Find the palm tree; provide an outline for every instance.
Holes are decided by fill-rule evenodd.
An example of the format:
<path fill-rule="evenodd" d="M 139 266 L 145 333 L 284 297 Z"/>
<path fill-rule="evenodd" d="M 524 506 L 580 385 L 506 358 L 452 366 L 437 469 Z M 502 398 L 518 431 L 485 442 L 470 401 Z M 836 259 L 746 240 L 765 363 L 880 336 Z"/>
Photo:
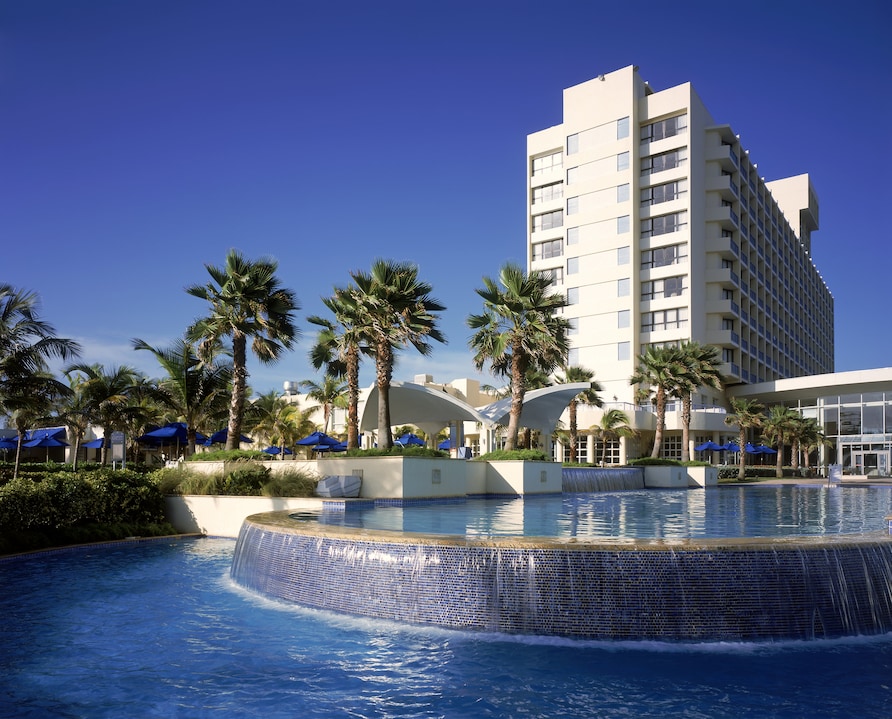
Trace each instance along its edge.
<path fill-rule="evenodd" d="M 136 369 L 125 366 L 112 367 L 107 370 L 100 364 L 74 364 L 65 369 L 65 373 L 69 380 L 80 385 L 80 390 L 83 394 L 85 411 L 92 424 L 101 426 L 103 430 L 103 446 L 101 452 L 101 464 L 106 465 L 108 461 L 108 453 L 112 432 L 125 430 L 129 418 L 137 411 L 132 403 L 136 388 L 141 379 L 141 375 Z"/>
<path fill-rule="evenodd" d="M 589 428 L 592 434 L 602 442 L 602 450 L 601 467 L 606 465 L 607 448 L 609 443 L 618 441 L 622 438 L 635 437 L 638 431 L 631 427 L 628 415 L 620 409 L 612 408 L 603 413 L 598 423 Z"/>
<path fill-rule="evenodd" d="M 335 322 L 318 316 L 307 317 L 309 322 L 319 327 L 316 340 L 310 351 L 311 364 L 318 370 L 324 367 L 327 374 L 345 379 L 347 387 L 347 448 L 352 449 L 359 447 L 358 411 L 359 397 L 359 368 L 361 356 L 370 352 L 361 324 L 361 314 L 357 301 L 357 290 L 336 287 L 333 296 L 321 300 L 335 317 Z"/>
<path fill-rule="evenodd" d="M 639 386 L 639 390 L 653 390 L 655 399 L 656 429 L 651 457 L 659 457 L 665 425 L 666 404 L 668 399 L 677 394 L 680 378 L 684 369 L 680 348 L 671 346 L 659 347 L 651 346 L 638 357 L 638 368 L 630 379 L 630 384 Z"/>
<path fill-rule="evenodd" d="M 3 405 L 3 412 L 9 419 L 10 423 L 17 431 L 17 444 L 13 478 L 17 478 L 21 459 L 21 451 L 27 430 L 55 420 L 51 415 L 52 410 L 70 390 L 49 373 L 39 371 L 30 373 L 11 382 L 7 382 L 6 389 L 7 393 Z"/>
<path fill-rule="evenodd" d="M 183 339 L 178 339 L 170 347 L 162 348 L 153 347 L 141 339 L 136 338 L 132 341 L 134 349 L 148 351 L 154 356 L 167 375 L 161 379 L 156 391 L 151 393 L 154 399 L 172 413 L 172 419 L 186 423 L 187 431 L 188 454 L 194 453 L 198 430 L 213 427 L 211 423 L 225 407 L 231 373 L 229 366 L 216 363 L 211 357 L 208 362 L 200 360 L 195 344 Z"/>
<path fill-rule="evenodd" d="M 263 364 L 277 361 L 284 350 L 291 348 L 299 333 L 292 319 L 292 313 L 300 308 L 293 292 L 281 286 L 276 274 L 278 263 L 269 257 L 250 262 L 237 250 L 229 250 L 224 267 L 204 265 L 213 280 L 205 285 L 193 285 L 186 288 L 187 293 L 207 301 L 211 307 L 210 315 L 195 321 L 187 331 L 187 340 L 201 343 L 200 350 L 212 346 L 224 337 L 232 339 L 232 382 L 226 449 L 238 449 L 245 407 L 248 372 L 247 367 L 247 345 L 250 338 L 252 352 Z"/>
<path fill-rule="evenodd" d="M 432 286 L 418 279 L 418 268 L 411 263 L 380 260 L 374 262 L 369 273 L 351 272 L 355 287 L 356 306 L 359 312 L 359 329 L 374 352 L 376 368 L 376 383 L 378 391 L 378 447 L 389 448 L 393 446 L 390 417 L 389 395 L 396 350 L 411 345 L 424 356 L 429 355 L 432 348 L 429 339 L 445 343 L 445 338 L 437 326 L 438 313 L 446 308 L 431 296 Z"/>
<path fill-rule="evenodd" d="M 475 290 L 484 302 L 484 313 L 470 315 L 466 322 L 474 332 L 468 343 L 473 352 L 475 367 L 480 371 L 488 362 L 494 374 L 510 377 L 512 398 L 505 449 L 512 450 L 516 448 L 521 415 L 526 388 L 526 374 L 532 367 L 548 373 L 565 363 L 569 351 L 568 332 L 570 325 L 568 320 L 556 313 L 567 304 L 564 295 L 551 292 L 551 277 L 537 270 L 526 275 L 520 267 L 512 263 L 506 263 L 500 270 L 498 282 L 488 277 L 483 278 L 484 288 Z"/>
<path fill-rule="evenodd" d="M 798 438 L 803 451 L 805 466 L 810 477 L 811 471 L 810 454 L 823 446 L 832 446 L 832 442 L 828 441 L 824 434 L 823 429 L 817 419 L 810 417 L 804 417 L 798 433 Z"/>
<path fill-rule="evenodd" d="M 675 393 L 682 401 L 682 461 L 688 461 L 690 457 L 690 427 L 692 411 L 692 394 L 700 387 L 707 386 L 717 389 L 722 389 L 722 376 L 718 370 L 719 360 L 718 348 L 710 345 L 703 345 L 693 341 L 684 343 L 679 347 L 681 366 L 681 371 L 678 377 Z"/>
<path fill-rule="evenodd" d="M 777 445 L 776 466 L 776 477 L 780 479 L 783 475 L 783 463 L 785 444 L 792 439 L 800 415 L 793 409 L 779 405 L 770 407 L 768 416 L 763 425 L 763 432 L 765 439 Z"/>
<path fill-rule="evenodd" d="M 246 418 L 250 425 L 251 431 L 272 445 L 280 448 L 280 457 L 284 459 L 284 449 L 293 446 L 297 440 L 316 429 L 310 418 L 314 408 L 302 410 L 297 406 L 286 401 L 273 390 L 258 397 L 252 402 L 251 409 Z"/>
<path fill-rule="evenodd" d="M 319 383 L 313 380 L 304 380 L 299 382 L 299 386 L 306 391 L 307 398 L 320 404 L 323 410 L 323 433 L 327 433 L 329 429 L 329 422 L 332 416 L 334 408 L 343 408 L 347 406 L 347 384 L 338 377 L 326 374 Z"/>
<path fill-rule="evenodd" d="M 564 375 L 555 377 L 558 384 L 565 384 L 583 382 L 590 382 L 590 388 L 581 392 L 572 399 L 568 405 L 570 462 L 574 464 L 577 460 L 578 429 L 577 424 L 577 411 L 578 405 L 602 407 L 603 403 L 598 393 L 603 389 L 600 384 L 594 381 L 594 371 L 580 366 L 569 366 L 563 368 Z"/>
<path fill-rule="evenodd" d="M 87 400 L 82 390 L 83 378 L 79 375 L 73 375 L 70 380 L 70 392 L 57 404 L 56 411 L 58 416 L 66 426 L 69 440 L 73 439 L 72 446 L 72 459 L 73 471 L 77 472 L 79 456 L 79 450 L 90 424 Z"/>
<path fill-rule="evenodd" d="M 745 475 L 746 453 L 744 449 L 747 439 L 748 430 L 761 427 L 764 419 L 764 406 L 757 401 L 745 398 L 730 397 L 731 413 L 724 418 L 725 425 L 738 427 L 738 444 L 740 448 L 740 457 L 737 481 L 744 481 Z"/>

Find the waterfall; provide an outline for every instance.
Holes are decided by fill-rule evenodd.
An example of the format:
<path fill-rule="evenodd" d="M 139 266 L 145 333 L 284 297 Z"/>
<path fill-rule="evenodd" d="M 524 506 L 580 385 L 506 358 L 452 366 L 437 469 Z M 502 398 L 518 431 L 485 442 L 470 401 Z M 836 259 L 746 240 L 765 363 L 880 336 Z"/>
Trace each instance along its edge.
<path fill-rule="evenodd" d="M 562 492 L 575 493 L 613 491 L 645 488 L 643 468 L 564 468 L 562 472 Z"/>

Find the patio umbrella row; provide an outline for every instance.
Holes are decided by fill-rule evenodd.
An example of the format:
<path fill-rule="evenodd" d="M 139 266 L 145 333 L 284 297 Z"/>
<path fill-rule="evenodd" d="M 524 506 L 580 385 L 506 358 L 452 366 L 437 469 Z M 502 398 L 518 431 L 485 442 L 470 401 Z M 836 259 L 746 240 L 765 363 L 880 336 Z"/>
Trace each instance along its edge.
<path fill-rule="evenodd" d="M 723 451 L 740 452 L 740 447 L 737 443 L 731 442 L 724 445 L 719 445 L 711 441 L 708 441 L 695 447 L 695 451 Z M 752 454 L 776 454 L 777 450 L 771 448 L 763 444 L 754 445 L 751 443 L 745 443 L 744 452 Z"/>

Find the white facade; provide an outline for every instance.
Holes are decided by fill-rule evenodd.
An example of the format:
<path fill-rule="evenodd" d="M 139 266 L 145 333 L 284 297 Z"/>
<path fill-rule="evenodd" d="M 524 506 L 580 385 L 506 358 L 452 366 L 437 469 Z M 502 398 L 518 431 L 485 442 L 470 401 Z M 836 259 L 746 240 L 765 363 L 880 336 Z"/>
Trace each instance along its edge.
<path fill-rule="evenodd" d="M 765 183 L 729 125 L 716 124 L 689 83 L 658 92 L 648 86 L 631 66 L 564 90 L 563 123 L 528 136 L 528 268 L 553 272 L 557 289 L 567 294 L 565 314 L 573 326 L 570 363 L 594 370 L 606 401 L 635 404 L 629 378 L 635 370 L 637 356 L 649 345 L 691 340 L 720 347 L 727 384 L 761 382 L 833 371 L 833 298 L 810 259 L 811 232 L 817 228 L 817 199 L 806 175 Z M 724 405 L 723 393 L 706 389 L 694 402 L 702 406 Z"/>

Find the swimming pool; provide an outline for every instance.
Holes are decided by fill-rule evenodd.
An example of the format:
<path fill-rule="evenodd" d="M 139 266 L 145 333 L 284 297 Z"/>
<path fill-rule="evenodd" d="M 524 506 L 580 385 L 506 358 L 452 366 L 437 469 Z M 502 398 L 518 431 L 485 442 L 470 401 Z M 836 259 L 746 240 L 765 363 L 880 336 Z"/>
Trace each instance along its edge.
<path fill-rule="evenodd" d="M 761 641 L 885 634 L 892 630 L 892 539 L 882 530 L 892 499 L 889 488 L 776 487 L 603 493 L 575 497 L 530 497 L 512 501 L 438 503 L 323 513 L 273 512 L 246 517 L 236 547 L 231 574 L 236 583 L 260 594 L 316 608 L 411 623 L 477 631 L 612 640 Z"/>
<path fill-rule="evenodd" d="M 235 544 L 230 540 L 203 539 L 119 544 L 0 560 L 0 717 L 110 719 L 124 717 L 271 719 L 353 716 L 380 719 L 512 717 L 613 718 L 685 717 L 794 719 L 850 716 L 878 719 L 892 713 L 892 636 L 812 642 L 733 643 L 681 645 L 652 642 L 617 643 L 485 634 L 405 626 L 392 622 L 346 617 L 265 600 L 235 587 L 227 577 Z"/>

